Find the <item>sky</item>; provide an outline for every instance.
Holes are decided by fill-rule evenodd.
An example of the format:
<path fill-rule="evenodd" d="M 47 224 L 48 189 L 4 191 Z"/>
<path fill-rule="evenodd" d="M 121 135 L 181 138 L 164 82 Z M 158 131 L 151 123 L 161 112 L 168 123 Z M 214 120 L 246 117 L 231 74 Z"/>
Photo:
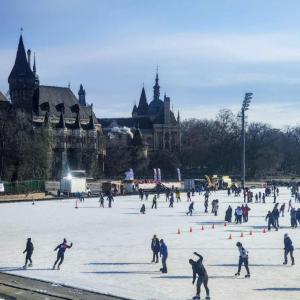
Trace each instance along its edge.
<path fill-rule="evenodd" d="M 248 114 L 249 121 L 265 122 L 280 128 L 300 124 L 300 20 L 299 16 L 300 0 L 151 0 L 0 0 L 0 90 L 4 93 L 8 91 L 7 79 L 14 62 L 21 26 L 22 28 L 25 47 L 36 53 L 38 74 L 42 85 L 68 86 L 70 82 L 71 88 L 77 96 L 80 83 L 84 86 L 88 103 L 93 103 L 97 117 L 129 117 L 134 103 L 138 103 L 143 83 L 145 87 L 148 102 L 152 100 L 155 74 L 158 65 L 162 98 L 164 93 L 170 96 L 174 112 L 180 111 L 182 119 L 197 118 L 213 118 L 220 109 L 227 108 L 238 114 L 245 92 L 253 92 L 254 96 Z"/>

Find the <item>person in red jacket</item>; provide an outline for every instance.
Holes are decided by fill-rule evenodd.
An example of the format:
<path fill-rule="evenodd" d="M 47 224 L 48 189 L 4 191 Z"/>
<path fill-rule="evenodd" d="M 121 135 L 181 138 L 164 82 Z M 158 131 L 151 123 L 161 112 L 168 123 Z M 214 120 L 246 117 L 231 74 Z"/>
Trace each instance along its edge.
<path fill-rule="evenodd" d="M 58 250 L 57 257 L 57 258 L 53 266 L 53 269 L 55 269 L 56 265 L 58 262 L 59 261 L 58 267 L 58 271 L 60 269 L 60 265 L 62 264 L 64 260 L 64 256 L 65 250 L 71 248 L 73 246 L 72 242 L 69 246 L 67 243 L 67 241 L 64 237 L 63 243 L 59 244 L 54 250 L 54 251 Z"/>

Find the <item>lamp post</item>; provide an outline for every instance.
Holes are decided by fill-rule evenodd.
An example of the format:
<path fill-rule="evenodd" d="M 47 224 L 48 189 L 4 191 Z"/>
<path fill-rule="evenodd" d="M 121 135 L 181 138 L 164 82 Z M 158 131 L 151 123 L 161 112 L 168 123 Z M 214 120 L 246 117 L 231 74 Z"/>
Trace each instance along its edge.
<path fill-rule="evenodd" d="M 253 95 L 253 93 L 248 92 L 246 93 L 245 94 L 244 99 L 242 105 L 241 113 L 242 123 L 242 130 L 241 134 L 242 140 L 242 179 L 241 177 L 242 184 L 241 184 L 244 191 L 245 187 L 246 166 L 245 160 L 246 154 L 245 135 L 245 113 L 249 108 L 250 103 Z"/>

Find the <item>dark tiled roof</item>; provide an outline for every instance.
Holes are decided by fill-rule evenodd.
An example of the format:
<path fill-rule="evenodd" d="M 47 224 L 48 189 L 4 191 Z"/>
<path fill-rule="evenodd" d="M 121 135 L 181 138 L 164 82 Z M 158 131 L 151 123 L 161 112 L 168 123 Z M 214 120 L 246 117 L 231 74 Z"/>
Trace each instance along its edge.
<path fill-rule="evenodd" d="M 89 120 L 92 111 L 90 106 L 80 106 L 78 100 L 70 89 L 71 88 L 65 87 L 47 86 L 39 85 L 39 101 L 40 107 L 45 105 L 47 101 L 49 104 L 49 115 L 52 116 L 60 117 L 60 112 L 56 108 L 56 106 L 62 103 L 64 104 L 65 110 L 64 114 L 64 118 L 76 118 L 76 111 L 71 109 L 74 105 L 78 104 L 80 108 L 79 117 L 80 115 L 80 120 L 84 119 Z M 39 115 L 45 115 L 46 112 L 40 109 Z M 93 112 L 94 123 L 97 123 L 97 120 Z"/>
<path fill-rule="evenodd" d="M 101 124 L 103 128 L 107 128 L 117 126 L 123 127 L 123 126 L 131 128 L 149 129 L 153 129 L 153 125 L 151 121 L 148 117 L 136 117 L 132 118 L 108 118 L 98 119 L 98 122 Z"/>
<path fill-rule="evenodd" d="M 158 115 L 157 115 L 153 121 L 154 124 L 165 124 L 164 116 L 164 112 L 165 111 L 161 110 Z M 170 113 L 170 124 L 175 125 L 177 124 L 177 122 L 173 112 L 171 110 Z"/>

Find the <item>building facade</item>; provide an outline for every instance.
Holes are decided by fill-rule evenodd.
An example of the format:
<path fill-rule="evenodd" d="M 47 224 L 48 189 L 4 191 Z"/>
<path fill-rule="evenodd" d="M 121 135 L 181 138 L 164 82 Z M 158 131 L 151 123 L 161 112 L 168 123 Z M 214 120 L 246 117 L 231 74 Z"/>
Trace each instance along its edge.
<path fill-rule="evenodd" d="M 102 126 L 104 133 L 109 133 L 112 128 L 120 127 L 121 128 L 139 129 L 150 150 L 148 151 L 165 150 L 172 151 L 179 150 L 181 146 L 181 137 L 180 120 L 179 111 L 176 119 L 175 116 L 171 109 L 171 102 L 170 97 L 164 96 L 163 100 L 160 99 L 160 90 L 158 73 L 156 73 L 155 84 L 153 87 L 153 97 L 152 102 L 148 103 L 144 87 L 143 86 L 138 106 L 134 105 L 132 112 L 132 116 L 129 118 L 105 118 L 97 119 Z"/>
<path fill-rule="evenodd" d="M 77 99 L 69 87 L 47 86 L 41 85 L 37 72 L 35 56 L 31 65 L 31 51 L 27 50 L 27 56 L 21 34 L 19 41 L 15 62 L 8 79 L 9 87 L 9 92 L 12 108 L 18 110 L 25 112 L 32 117 L 33 130 L 46 132 L 49 148 L 49 161 L 50 177 L 59 177 L 69 169 L 80 169 L 84 167 L 90 175 L 103 169 L 103 164 L 105 153 L 105 144 L 101 126 L 97 120 L 93 112 L 92 105 L 87 105 L 86 100 L 86 93 L 81 84 L 80 86 Z"/>

